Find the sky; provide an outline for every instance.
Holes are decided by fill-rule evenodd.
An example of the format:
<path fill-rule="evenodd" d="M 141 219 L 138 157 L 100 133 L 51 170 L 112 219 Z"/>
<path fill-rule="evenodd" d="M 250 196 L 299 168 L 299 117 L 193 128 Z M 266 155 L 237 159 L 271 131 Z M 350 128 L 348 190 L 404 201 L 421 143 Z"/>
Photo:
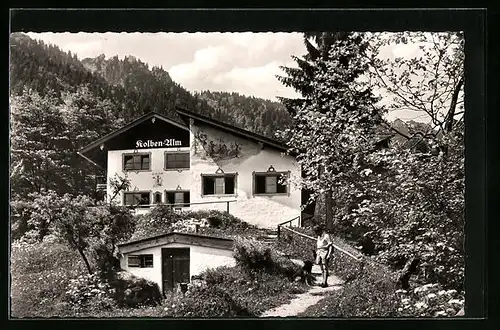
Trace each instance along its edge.
<path fill-rule="evenodd" d="M 214 91 L 236 92 L 244 95 L 276 100 L 276 96 L 291 97 L 299 96 L 292 88 L 285 87 L 275 76 L 284 74 L 280 66 L 297 67 L 291 56 L 302 57 L 306 52 L 301 33 L 258 33 L 248 32 L 246 33 L 27 33 L 31 38 L 41 40 L 46 43 L 56 45 L 64 51 L 70 51 L 81 59 L 98 56 L 104 54 L 107 58 L 117 56 L 121 59 L 125 56 L 131 55 L 152 66 L 160 66 L 169 73 L 173 80 L 191 92 L 207 90 Z M 393 57 L 410 55 L 417 51 L 414 46 L 401 44 L 384 50 L 382 56 Z M 389 115 L 389 119 L 400 118 L 406 120 L 415 117 L 414 113 L 406 111 L 398 111 Z"/>

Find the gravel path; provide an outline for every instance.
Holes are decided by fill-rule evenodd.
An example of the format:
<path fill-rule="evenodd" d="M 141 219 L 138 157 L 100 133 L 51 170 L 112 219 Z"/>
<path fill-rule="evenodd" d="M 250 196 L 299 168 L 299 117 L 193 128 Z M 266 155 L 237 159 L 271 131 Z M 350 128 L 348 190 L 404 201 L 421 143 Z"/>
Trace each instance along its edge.
<path fill-rule="evenodd" d="M 296 295 L 288 304 L 282 305 L 267 311 L 262 314 L 261 317 L 286 317 L 295 316 L 305 311 L 309 307 L 317 303 L 324 298 L 324 294 L 330 291 L 338 290 L 342 288 L 343 281 L 336 276 L 330 275 L 328 279 L 328 287 L 324 288 L 316 285 L 311 287 L 307 292 Z M 316 283 L 321 283 L 321 273 L 318 274 L 319 267 L 313 267 L 313 273 L 316 277 Z"/>

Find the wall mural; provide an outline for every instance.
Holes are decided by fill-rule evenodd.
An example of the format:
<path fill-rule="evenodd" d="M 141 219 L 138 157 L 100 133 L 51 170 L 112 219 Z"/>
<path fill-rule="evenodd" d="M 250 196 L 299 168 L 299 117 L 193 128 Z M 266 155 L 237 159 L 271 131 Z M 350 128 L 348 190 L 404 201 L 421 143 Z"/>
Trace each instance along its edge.
<path fill-rule="evenodd" d="M 229 142 L 225 142 L 223 138 L 211 139 L 207 134 L 203 132 L 198 130 L 194 135 L 193 147 L 194 149 L 194 154 L 198 156 L 203 159 L 211 158 L 215 161 L 227 159 L 237 158 L 241 156 L 242 145 L 234 141 Z"/>
<path fill-rule="evenodd" d="M 158 173 L 153 173 L 153 187 L 158 187 L 162 186 L 163 181 L 162 174 L 164 174 L 160 172 Z"/>

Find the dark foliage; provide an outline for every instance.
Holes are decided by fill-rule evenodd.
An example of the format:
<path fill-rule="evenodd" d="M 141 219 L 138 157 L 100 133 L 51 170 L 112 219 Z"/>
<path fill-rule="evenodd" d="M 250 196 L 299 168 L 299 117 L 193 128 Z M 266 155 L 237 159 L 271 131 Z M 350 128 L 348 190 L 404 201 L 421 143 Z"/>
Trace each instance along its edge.
<path fill-rule="evenodd" d="M 162 298 L 159 287 L 155 282 L 149 281 L 143 278 L 139 278 L 125 272 L 118 272 L 109 282 L 110 286 L 115 289 L 114 299 L 116 300 L 119 306 L 124 307 L 136 308 L 142 306 L 153 306 L 157 305 L 161 302 Z"/>

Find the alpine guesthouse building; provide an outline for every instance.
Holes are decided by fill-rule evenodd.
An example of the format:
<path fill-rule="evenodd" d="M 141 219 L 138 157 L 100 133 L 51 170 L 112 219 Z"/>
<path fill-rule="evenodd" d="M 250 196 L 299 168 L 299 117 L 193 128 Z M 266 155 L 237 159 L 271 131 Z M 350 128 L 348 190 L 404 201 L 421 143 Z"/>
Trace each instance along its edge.
<path fill-rule="evenodd" d="M 107 199 L 111 194 L 110 180 L 117 174 L 128 177 L 131 184 L 129 190 L 120 192 L 114 200 L 122 205 L 135 206 L 136 212 L 144 213 L 159 203 L 170 204 L 175 210 L 187 210 L 214 209 L 228 212 L 251 224 L 264 228 L 275 228 L 280 223 L 294 219 L 293 225 L 300 225 L 301 205 L 301 190 L 288 183 L 282 183 L 281 177 L 290 178 L 301 176 L 300 167 L 293 156 L 285 155 L 286 146 L 276 141 L 185 110 L 177 109 L 181 121 L 177 122 L 157 113 L 150 113 L 95 141 L 81 150 L 80 155 L 106 171 L 106 183 Z"/>

